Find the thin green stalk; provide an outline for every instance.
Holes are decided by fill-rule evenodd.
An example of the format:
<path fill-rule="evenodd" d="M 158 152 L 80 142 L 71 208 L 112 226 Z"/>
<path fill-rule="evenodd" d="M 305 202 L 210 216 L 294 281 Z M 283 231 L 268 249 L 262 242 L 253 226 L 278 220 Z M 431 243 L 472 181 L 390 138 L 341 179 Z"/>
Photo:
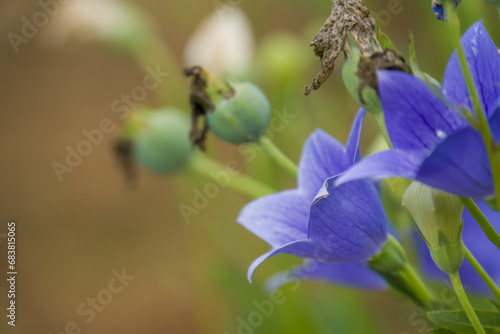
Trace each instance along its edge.
<path fill-rule="evenodd" d="M 392 287 L 408 296 L 415 302 L 422 307 L 427 308 L 432 300 L 431 296 L 422 280 L 414 270 L 412 266 L 408 263 L 406 253 L 404 249 L 397 239 L 389 234 L 387 242 L 378 254 L 374 255 L 368 262 L 369 267 L 383 277 Z"/>
<path fill-rule="evenodd" d="M 464 310 L 475 329 L 478 334 L 486 334 L 486 332 L 482 325 L 473 308 L 466 294 L 460 279 L 458 272 L 449 275 L 450 279 L 455 290 L 457 296 Z"/>
<path fill-rule="evenodd" d="M 494 294 L 499 301 L 500 299 L 500 289 L 495 282 L 489 275 L 473 255 L 467 247 L 465 247 L 465 256 L 467 260 L 488 286 Z"/>
<path fill-rule="evenodd" d="M 383 112 L 379 111 L 381 112 L 377 112 L 373 113 L 375 119 L 379 127 L 380 131 L 384 138 L 389 148 L 393 149 L 393 146 L 389 136 L 388 133 L 385 123 L 384 116 Z"/>
<path fill-rule="evenodd" d="M 276 190 L 261 182 L 241 173 L 240 166 L 233 166 L 229 167 L 223 165 L 209 157 L 205 154 L 200 152 L 195 152 L 188 165 L 191 171 L 213 180 L 215 182 L 222 188 L 226 187 L 254 199 L 276 192 Z"/>
<path fill-rule="evenodd" d="M 457 48 L 457 52 L 464 74 L 467 85 L 473 104 L 477 116 L 478 122 L 476 125 L 482 136 L 486 146 L 492 170 L 494 186 L 495 186 L 496 199 L 498 207 L 500 207 L 500 151 L 495 146 L 491 131 L 485 111 L 480 101 L 478 92 L 472 77 L 472 74 L 468 65 L 464 50 L 460 41 L 460 26 L 458 18 L 454 12 L 454 5 L 452 0 L 445 0 L 446 12 L 449 24 L 449 30 L 453 41 Z"/>
<path fill-rule="evenodd" d="M 270 139 L 265 136 L 263 136 L 259 139 L 258 143 L 263 150 L 283 169 L 289 174 L 295 178 L 297 178 L 298 174 L 298 166 L 283 153 Z"/>
<path fill-rule="evenodd" d="M 461 200 L 465 207 L 474 218 L 481 228 L 489 240 L 496 246 L 500 249 L 500 236 L 496 230 L 493 227 L 489 221 L 482 212 L 473 200 L 469 198 L 461 197 Z"/>
<path fill-rule="evenodd" d="M 400 280 L 404 282 L 406 286 L 410 289 L 417 301 L 421 306 L 426 307 L 432 302 L 432 298 L 427 288 L 420 277 L 415 271 L 411 265 L 407 264 L 404 268 L 396 273 L 396 275 Z"/>
<path fill-rule="evenodd" d="M 446 0 L 446 12 L 448 21 L 448 25 L 453 42 L 457 49 L 457 54 L 463 70 L 467 86 L 481 127 L 485 127 L 489 129 L 489 125 L 487 121 L 486 114 L 480 102 L 479 96 L 469 67 L 463 47 L 460 40 L 461 37 L 460 32 L 460 26 L 458 18 L 454 12 L 454 8 L 453 1 L 450 0 Z"/>

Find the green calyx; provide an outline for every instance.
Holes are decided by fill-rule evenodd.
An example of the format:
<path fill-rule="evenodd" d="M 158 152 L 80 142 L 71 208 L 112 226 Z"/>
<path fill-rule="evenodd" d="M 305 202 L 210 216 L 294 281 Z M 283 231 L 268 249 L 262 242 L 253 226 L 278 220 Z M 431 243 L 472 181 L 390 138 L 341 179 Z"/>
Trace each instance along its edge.
<path fill-rule="evenodd" d="M 387 242 L 379 254 L 375 255 L 368 263 L 369 267 L 383 277 L 390 286 L 396 290 L 406 295 L 423 307 L 427 307 L 431 301 L 430 294 L 421 279 L 408 262 L 406 254 L 402 246 L 393 236 L 389 235 Z"/>
<path fill-rule="evenodd" d="M 381 273 L 391 273 L 399 271 L 403 269 L 407 264 L 407 259 L 405 251 L 401 245 L 393 236 L 389 235 L 387 243 L 385 244 L 380 253 L 372 257 L 372 258 L 369 262 L 369 266 L 374 270 Z"/>
<path fill-rule="evenodd" d="M 437 247 L 433 247 L 429 246 L 430 254 L 433 260 L 440 270 L 448 274 L 452 274 L 457 272 L 461 266 L 465 257 L 465 247 L 461 239 L 455 242 L 450 242 L 443 233 L 439 232 L 439 244 Z"/>

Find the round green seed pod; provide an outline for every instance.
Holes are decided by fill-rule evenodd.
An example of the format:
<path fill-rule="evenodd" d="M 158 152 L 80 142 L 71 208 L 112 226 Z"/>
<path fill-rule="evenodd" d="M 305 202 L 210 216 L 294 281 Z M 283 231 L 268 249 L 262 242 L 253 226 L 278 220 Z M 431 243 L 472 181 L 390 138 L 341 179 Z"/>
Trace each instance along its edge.
<path fill-rule="evenodd" d="M 259 137 L 263 135 L 271 119 L 271 107 L 264 93 L 252 83 L 245 82 L 232 85 L 235 92 L 233 96 L 228 99 L 223 99 L 216 103 L 214 111 L 208 112 L 206 116 L 208 124 L 213 133 L 223 140 L 234 144 L 238 144 L 256 141 Z"/>
<path fill-rule="evenodd" d="M 152 112 L 142 118 L 142 123 L 141 128 L 134 137 L 133 142 L 133 156 L 136 161 L 150 170 L 157 173 L 168 174 L 176 171 L 187 163 L 192 153 L 192 148 L 189 138 L 190 124 L 188 116 L 176 109 L 170 108 L 156 112 Z"/>

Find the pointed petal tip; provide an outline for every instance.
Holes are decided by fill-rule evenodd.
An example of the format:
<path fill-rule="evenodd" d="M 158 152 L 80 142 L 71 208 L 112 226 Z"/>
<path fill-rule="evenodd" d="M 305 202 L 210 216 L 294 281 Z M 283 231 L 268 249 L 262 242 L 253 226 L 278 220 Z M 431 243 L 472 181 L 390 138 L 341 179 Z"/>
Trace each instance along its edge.
<path fill-rule="evenodd" d="M 249 267 L 247 271 L 247 277 L 248 281 L 252 284 L 253 283 L 252 276 L 253 278 L 253 274 L 257 267 L 261 264 L 268 258 L 272 256 L 275 251 L 276 250 L 272 250 L 262 255 L 253 261 Z"/>
<path fill-rule="evenodd" d="M 317 128 L 307 137 L 305 145 L 313 141 L 321 140 L 319 141 L 331 139 L 329 138 L 333 137 L 321 128 Z"/>
<path fill-rule="evenodd" d="M 363 127 L 363 124 L 366 113 L 366 109 L 361 107 L 358 111 L 352 126 L 350 132 L 346 145 L 346 152 L 348 160 L 350 164 L 354 164 L 361 159 L 361 154 L 359 148 L 360 140 Z"/>

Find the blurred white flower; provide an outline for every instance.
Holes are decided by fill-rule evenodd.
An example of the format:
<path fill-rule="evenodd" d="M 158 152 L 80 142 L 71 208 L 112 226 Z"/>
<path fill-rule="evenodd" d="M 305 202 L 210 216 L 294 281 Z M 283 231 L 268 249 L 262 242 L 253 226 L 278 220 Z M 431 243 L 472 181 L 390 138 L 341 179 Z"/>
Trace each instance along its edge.
<path fill-rule="evenodd" d="M 47 45 L 58 47 L 65 44 L 74 39 L 83 42 L 87 42 L 95 40 L 108 41 L 114 43 L 120 43 L 126 41 L 130 36 L 134 34 L 134 30 L 140 25 L 140 16 L 136 13 L 132 7 L 120 0 L 72 0 L 60 6 L 60 12 L 52 18 L 51 23 L 43 30 L 42 42 Z"/>
<path fill-rule="evenodd" d="M 209 71 L 215 73 L 223 71 L 229 72 L 233 75 L 243 74 L 249 69 L 253 54 L 254 44 L 254 37 L 252 29 L 246 16 L 240 9 L 234 8 L 231 11 L 225 12 L 223 18 L 215 11 L 207 18 L 201 22 L 187 43 L 184 56 L 186 66 L 201 65 Z"/>

